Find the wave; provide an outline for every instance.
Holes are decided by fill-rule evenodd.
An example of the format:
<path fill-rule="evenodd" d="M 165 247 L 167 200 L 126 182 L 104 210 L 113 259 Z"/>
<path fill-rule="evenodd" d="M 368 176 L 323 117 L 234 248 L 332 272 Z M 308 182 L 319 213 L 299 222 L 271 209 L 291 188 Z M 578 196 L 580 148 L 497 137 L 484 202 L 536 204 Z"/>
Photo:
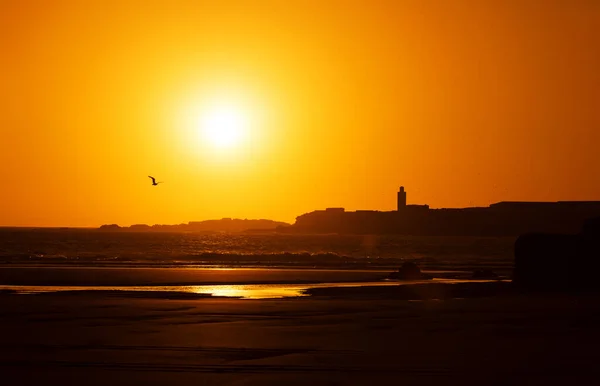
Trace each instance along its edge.
<path fill-rule="evenodd" d="M 395 269 L 406 262 L 414 262 L 423 268 L 431 270 L 456 270 L 491 269 L 499 271 L 506 271 L 512 269 L 513 264 L 512 260 L 485 259 L 466 256 L 443 259 L 431 257 L 356 257 L 332 253 L 278 253 L 256 254 L 222 253 L 205 252 L 205 253 L 171 256 L 141 256 L 137 254 L 120 256 L 98 254 L 75 256 L 36 254 L 6 255 L 0 257 L 0 264 L 7 265 L 48 265 L 71 266 L 123 266 L 146 267 L 201 267 L 224 268 L 277 267 L 304 268 L 380 269 Z"/>
<path fill-rule="evenodd" d="M 162 233 L 100 232 L 89 230 L 60 231 L 56 230 L 0 230 L 0 264 L 81 265 L 104 265 L 161 266 L 244 267 L 335 267 L 344 268 L 397 267 L 408 260 L 428 269 L 475 268 L 505 269 L 512 266 L 514 240 L 507 238 L 378 236 L 322 235 L 245 235 L 237 234 L 217 235 Z"/>

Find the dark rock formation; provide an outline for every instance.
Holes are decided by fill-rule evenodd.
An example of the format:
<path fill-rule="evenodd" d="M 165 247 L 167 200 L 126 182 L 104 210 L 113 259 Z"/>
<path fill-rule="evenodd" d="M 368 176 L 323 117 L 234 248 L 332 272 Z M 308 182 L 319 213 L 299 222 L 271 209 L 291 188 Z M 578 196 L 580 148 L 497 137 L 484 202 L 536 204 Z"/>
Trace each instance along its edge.
<path fill-rule="evenodd" d="M 522 235 L 515 241 L 515 266 L 513 282 L 521 288 L 541 290 L 573 290 L 600 289 L 600 281 L 598 277 L 598 271 L 600 267 L 600 218 L 595 218 L 585 221 L 582 232 L 574 235 L 562 234 L 530 233 Z"/>
<path fill-rule="evenodd" d="M 416 280 L 431 279 L 432 277 L 428 275 L 422 273 L 420 268 L 413 262 L 404 262 L 397 272 L 392 272 L 389 277 L 390 279 L 407 280 Z"/>

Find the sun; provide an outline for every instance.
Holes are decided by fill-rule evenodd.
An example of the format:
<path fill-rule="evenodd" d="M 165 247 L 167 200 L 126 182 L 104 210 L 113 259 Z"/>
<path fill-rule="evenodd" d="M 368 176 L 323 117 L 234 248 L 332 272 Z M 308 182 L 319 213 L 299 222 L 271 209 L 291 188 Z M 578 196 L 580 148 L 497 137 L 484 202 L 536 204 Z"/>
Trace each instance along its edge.
<path fill-rule="evenodd" d="M 244 114 L 242 110 L 233 106 L 218 106 L 206 112 L 200 122 L 200 133 L 203 141 L 218 149 L 232 148 L 240 145 L 246 138 L 248 134 L 248 117 Z"/>
<path fill-rule="evenodd" d="M 272 136 L 268 136 L 265 128 L 269 127 L 266 110 L 260 98 L 256 96 L 252 98 L 244 95 L 240 92 L 222 92 L 205 94 L 184 94 L 182 98 L 174 100 L 174 115 L 167 118 L 170 126 L 165 126 L 168 133 L 173 133 L 171 123 L 177 128 L 176 136 L 181 144 L 181 149 L 195 160 L 201 160 L 207 164 L 222 165 L 236 165 L 251 160 L 255 161 L 268 154 L 269 146 Z"/>

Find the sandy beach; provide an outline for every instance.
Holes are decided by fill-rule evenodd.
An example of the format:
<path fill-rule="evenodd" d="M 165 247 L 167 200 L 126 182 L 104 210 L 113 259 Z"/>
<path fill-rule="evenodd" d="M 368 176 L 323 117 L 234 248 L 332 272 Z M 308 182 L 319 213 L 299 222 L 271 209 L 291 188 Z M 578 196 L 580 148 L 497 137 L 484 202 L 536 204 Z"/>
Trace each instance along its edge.
<path fill-rule="evenodd" d="M 54 385 L 77 384 L 100 385 L 281 385 L 361 385 L 388 382 L 395 384 L 426 385 L 440 384 L 481 385 L 521 384 L 534 385 L 596 385 L 600 380 L 595 353 L 600 340 L 597 325 L 600 320 L 600 296 L 506 295 L 438 301 L 410 301 L 395 299 L 384 293 L 366 298 L 319 296 L 280 300 L 246 300 L 214 298 L 167 299 L 112 297 L 105 294 L 0 295 L 0 323 L 4 332 L 0 348 L 0 366 L 6 385 Z"/>

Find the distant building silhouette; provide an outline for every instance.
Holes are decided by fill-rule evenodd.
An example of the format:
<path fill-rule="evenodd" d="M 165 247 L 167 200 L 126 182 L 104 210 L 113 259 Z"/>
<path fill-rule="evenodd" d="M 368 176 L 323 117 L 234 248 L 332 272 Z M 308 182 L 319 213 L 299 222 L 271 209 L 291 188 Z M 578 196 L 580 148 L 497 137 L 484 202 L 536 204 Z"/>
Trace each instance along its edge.
<path fill-rule="evenodd" d="M 516 236 L 526 232 L 555 232 L 576 233 L 584 219 L 600 216 L 600 201 L 520 202 L 499 202 L 486 207 L 452 208 L 430 209 L 428 205 L 407 205 L 407 192 L 402 185 L 397 193 L 397 210 L 388 212 L 369 210 L 346 211 L 342 208 L 328 208 L 324 210 L 318 210 L 298 216 L 294 225 L 282 231 L 289 232 L 316 233 L 377 234 L 431 235 Z"/>

